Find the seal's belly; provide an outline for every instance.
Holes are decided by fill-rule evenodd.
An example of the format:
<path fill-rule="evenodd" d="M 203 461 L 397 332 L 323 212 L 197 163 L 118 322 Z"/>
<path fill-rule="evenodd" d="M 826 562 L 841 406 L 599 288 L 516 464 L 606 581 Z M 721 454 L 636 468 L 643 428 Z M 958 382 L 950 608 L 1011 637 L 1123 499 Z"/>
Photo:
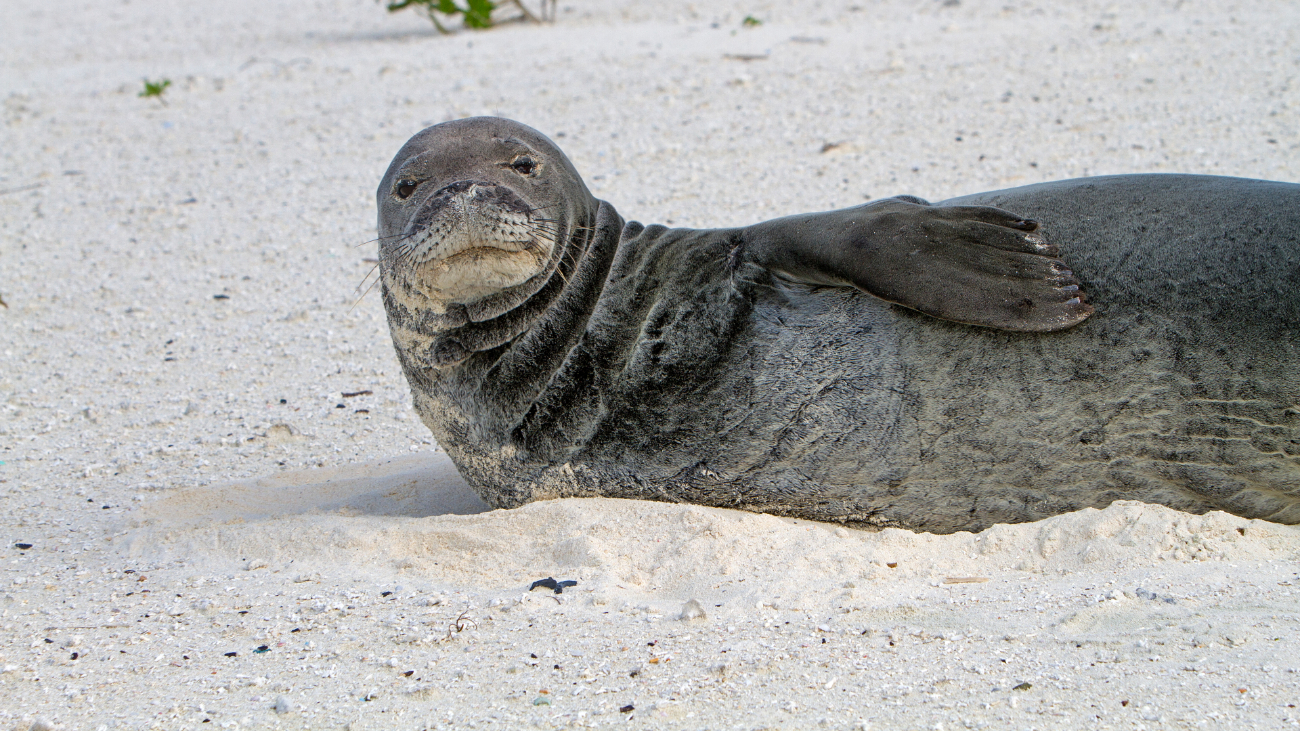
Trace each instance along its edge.
<path fill-rule="evenodd" d="M 1294 384 L 1254 366 L 1261 353 L 1242 342 L 1235 347 L 1188 349 L 1187 333 L 1168 318 L 1150 315 L 1119 323 L 1097 320 L 1060 337 L 1022 337 L 920 321 L 901 328 L 901 356 L 926 367 L 906 384 L 912 406 L 902 431 L 915 456 L 900 487 L 899 515 L 922 501 L 948 506 L 948 519 L 967 521 L 978 514 L 980 524 L 1034 519 L 1085 507 L 1102 507 L 1119 498 L 1156 502 L 1196 513 L 1214 509 L 1288 522 L 1300 520 L 1300 416 L 1294 406 Z"/>
<path fill-rule="evenodd" d="M 1029 520 L 1130 498 L 1197 512 L 1216 509 L 1286 522 L 1300 522 L 1300 417 L 1293 364 L 1300 363 L 1300 338 L 1268 343 L 1210 327 L 1195 316 L 1154 312 L 1105 314 L 1065 333 L 1041 335 L 1008 333 L 942 322 L 846 289 L 777 284 L 745 316 L 745 324 L 711 346 L 712 362 L 688 383 L 644 365 L 664 355 L 663 343 L 699 335 L 701 323 L 686 317 L 639 344 L 626 373 L 640 373 L 591 431 L 597 438 L 546 472 L 557 485 L 584 484 L 547 493 L 666 499 L 839 521 L 947 532 Z"/>
<path fill-rule="evenodd" d="M 758 300 L 749 316 L 752 350 L 731 364 L 726 378 L 740 373 L 750 392 L 741 409 L 732 404 L 733 421 L 710 447 L 712 472 L 764 509 L 779 511 L 818 502 L 841 505 L 864 485 L 871 485 L 890 470 L 889 462 L 904 409 L 904 366 L 899 357 L 894 308 L 879 299 L 844 288 L 813 288 L 776 282 L 774 296 Z M 695 490 L 710 488 L 709 481 L 696 481 Z"/>

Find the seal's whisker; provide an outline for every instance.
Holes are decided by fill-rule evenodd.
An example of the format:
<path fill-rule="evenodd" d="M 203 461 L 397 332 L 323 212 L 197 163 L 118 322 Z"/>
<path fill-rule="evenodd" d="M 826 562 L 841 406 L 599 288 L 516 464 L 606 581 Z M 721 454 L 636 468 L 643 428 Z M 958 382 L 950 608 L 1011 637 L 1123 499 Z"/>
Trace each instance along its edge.
<path fill-rule="evenodd" d="M 574 259 L 574 252 L 567 247 L 562 250 L 560 255 L 555 262 L 554 267 L 551 271 L 552 275 L 558 275 L 566 289 L 570 282 L 566 269 L 566 264 L 570 270 L 576 267 L 576 259 Z"/>
<path fill-rule="evenodd" d="M 558 238 L 558 232 L 555 230 L 550 228 L 539 226 L 536 226 L 527 228 L 527 232 L 535 236 L 541 236 L 554 243 Z"/>
<path fill-rule="evenodd" d="M 557 265 L 553 273 L 559 276 L 565 288 L 569 286 L 570 281 L 567 275 L 566 275 L 562 266 Z"/>
<path fill-rule="evenodd" d="M 405 240 L 398 244 L 397 249 L 394 255 L 396 263 L 406 265 L 410 264 L 413 256 L 419 247 L 418 243 L 414 241 L 408 236 Z"/>
<path fill-rule="evenodd" d="M 552 232 L 544 231 L 530 231 L 531 238 L 524 242 L 525 248 L 532 248 L 544 242 L 554 249 L 558 241 L 557 237 Z"/>
<path fill-rule="evenodd" d="M 362 287 L 370 277 L 371 275 L 375 273 L 379 266 L 379 263 L 376 261 L 370 270 L 366 274 L 363 278 L 362 282 L 358 284 L 354 291 L 360 292 Z"/>
<path fill-rule="evenodd" d="M 385 239 L 400 238 L 406 235 L 404 234 L 395 234 L 387 236 L 381 236 L 365 241 L 353 245 L 353 248 L 358 248 L 365 245 L 385 240 Z"/>
<path fill-rule="evenodd" d="M 373 288 L 382 281 L 382 277 L 376 277 L 374 281 L 365 289 L 351 306 L 348 311 L 350 313 L 358 305 L 359 305 Z M 365 277 L 369 278 L 369 272 Z M 360 289 L 360 284 L 357 288 Z M 363 285 L 365 281 L 363 278 Z M 374 268 L 370 271 L 373 272 Z"/>

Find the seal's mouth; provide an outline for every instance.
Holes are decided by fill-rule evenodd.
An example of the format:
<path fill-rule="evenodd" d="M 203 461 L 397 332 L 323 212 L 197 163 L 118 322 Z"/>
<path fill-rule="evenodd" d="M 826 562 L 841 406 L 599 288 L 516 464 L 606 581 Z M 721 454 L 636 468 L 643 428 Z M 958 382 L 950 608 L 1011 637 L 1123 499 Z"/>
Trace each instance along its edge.
<path fill-rule="evenodd" d="M 442 258 L 441 261 L 449 263 L 461 260 L 471 260 L 477 257 L 490 256 L 502 251 L 519 251 L 497 246 L 484 246 L 466 249 Z"/>
<path fill-rule="evenodd" d="M 507 186 L 480 181 L 459 181 L 437 189 L 415 212 L 400 238 L 385 246 L 388 262 L 396 271 L 405 270 L 413 285 L 435 300 L 466 302 L 522 283 L 546 269 L 555 245 L 555 226 L 535 215 L 534 208 Z"/>
<path fill-rule="evenodd" d="M 545 241 L 544 230 L 533 220 L 532 208 L 510 188 L 490 183 L 460 181 L 443 187 L 430 196 L 409 223 L 403 245 L 411 262 L 418 265 L 434 261 L 449 262 L 477 249 L 477 256 L 491 255 L 494 251 L 515 252 L 537 250 Z"/>

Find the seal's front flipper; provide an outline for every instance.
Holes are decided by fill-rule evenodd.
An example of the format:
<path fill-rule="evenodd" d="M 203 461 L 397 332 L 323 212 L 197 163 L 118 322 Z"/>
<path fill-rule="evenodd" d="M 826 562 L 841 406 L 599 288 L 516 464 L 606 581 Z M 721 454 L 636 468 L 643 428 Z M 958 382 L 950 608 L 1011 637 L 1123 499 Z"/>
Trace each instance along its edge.
<path fill-rule="evenodd" d="M 1046 241 L 1037 223 L 996 208 L 968 206 L 934 206 L 899 203 L 906 208 L 888 213 L 873 225 L 870 237 L 884 240 L 867 246 L 870 256 L 841 259 L 839 263 L 850 282 L 882 298 L 943 319 L 1013 331 L 1050 331 L 1068 328 L 1081 322 L 1093 313 L 1070 268 L 1059 257 L 1058 247 Z"/>
<path fill-rule="evenodd" d="M 1058 258 L 1058 249 L 1044 240 L 1037 223 L 996 208 L 972 206 L 933 206 L 911 197 L 884 200 L 840 211 L 792 216 L 741 229 L 741 249 L 747 259 L 795 280 L 824 285 L 853 285 L 880 298 L 942 319 L 1012 331 L 1042 332 L 1064 329 L 1080 323 L 1093 312 L 1068 266 Z"/>

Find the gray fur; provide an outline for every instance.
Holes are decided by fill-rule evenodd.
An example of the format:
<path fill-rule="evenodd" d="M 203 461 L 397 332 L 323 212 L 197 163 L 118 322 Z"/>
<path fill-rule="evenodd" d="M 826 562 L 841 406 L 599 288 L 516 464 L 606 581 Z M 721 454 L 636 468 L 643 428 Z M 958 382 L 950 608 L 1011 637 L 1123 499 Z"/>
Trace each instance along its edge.
<path fill-rule="evenodd" d="M 1039 518 L 1122 499 L 1144 500 L 1198 513 L 1214 509 L 1287 523 L 1300 523 L 1300 185 L 1204 176 L 1124 176 L 1066 181 L 958 198 L 934 207 L 995 206 L 1037 219 L 1098 311 L 1092 318 L 1063 332 L 1027 333 L 956 324 L 893 305 L 856 289 L 803 283 L 746 253 L 745 229 L 702 231 L 625 223 L 608 204 L 592 200 L 578 181 L 559 186 L 577 214 L 558 233 L 563 243 L 540 281 L 500 294 L 481 322 L 470 317 L 476 303 L 453 304 L 439 315 L 399 302 L 404 273 L 383 253 L 385 300 L 397 350 L 421 416 L 471 486 L 493 507 L 513 507 L 533 500 L 575 496 L 606 496 L 688 502 L 856 524 L 948 532 Z M 380 235 L 397 236 L 388 197 L 405 149 L 380 187 Z M 845 211 L 813 221 L 837 226 Z"/>

